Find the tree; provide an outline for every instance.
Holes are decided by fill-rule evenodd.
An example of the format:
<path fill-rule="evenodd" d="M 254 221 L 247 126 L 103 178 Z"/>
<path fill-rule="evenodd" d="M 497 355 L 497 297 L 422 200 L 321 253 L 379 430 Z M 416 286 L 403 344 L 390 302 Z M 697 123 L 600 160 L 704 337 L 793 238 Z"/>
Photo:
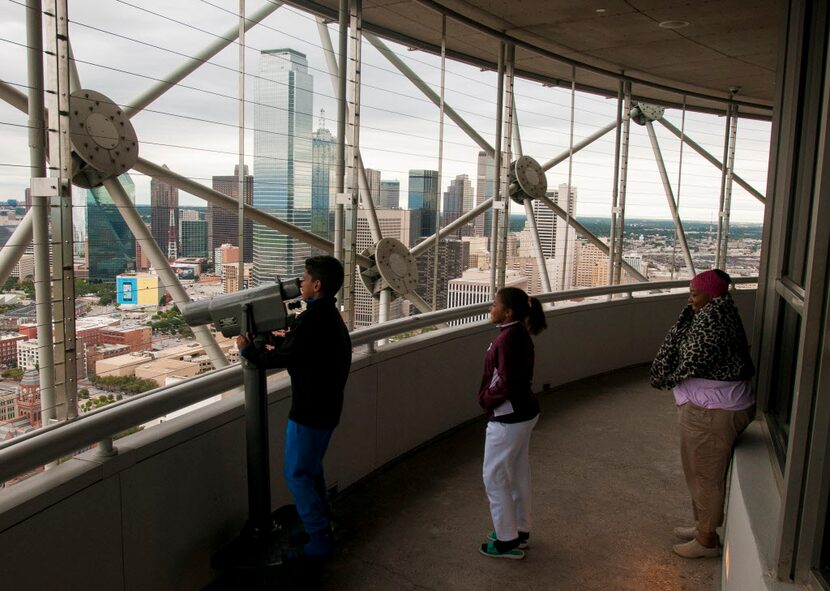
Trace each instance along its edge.
<path fill-rule="evenodd" d="M 31 280 L 24 280 L 23 282 L 19 283 L 17 287 L 23 291 L 26 295 L 27 299 L 31 300 L 35 299 L 35 286 Z"/>
<path fill-rule="evenodd" d="M 0 375 L 5 378 L 16 380 L 20 380 L 24 374 L 24 370 L 20 368 L 11 368 L 3 371 Z"/>
<path fill-rule="evenodd" d="M 0 291 L 5 292 L 11 291 L 16 288 L 17 282 L 17 278 L 9 276 L 7 279 L 0 290 Z"/>

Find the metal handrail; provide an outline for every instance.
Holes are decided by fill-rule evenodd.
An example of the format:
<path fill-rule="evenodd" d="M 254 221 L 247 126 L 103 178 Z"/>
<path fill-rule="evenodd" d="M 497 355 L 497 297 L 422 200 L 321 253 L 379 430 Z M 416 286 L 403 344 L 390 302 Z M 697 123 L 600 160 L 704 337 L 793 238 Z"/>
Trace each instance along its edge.
<path fill-rule="evenodd" d="M 110 405 L 67 422 L 55 424 L 0 444 L 0 483 L 88 446 L 134 426 L 217 395 L 242 385 L 242 371 L 238 363 L 168 387 L 161 388 Z M 413 330 L 487 313 L 490 303 L 477 304 L 422 314 L 354 331 L 350 334 L 354 345 L 370 344 L 377 340 Z M 563 291 L 533 296 L 545 303 L 640 292 L 658 292 L 686 287 L 688 280 L 648 283 L 640 283 Z M 733 278 L 735 284 L 757 283 L 758 277 Z"/>
<path fill-rule="evenodd" d="M 362 329 L 355 330 L 351 334 L 352 343 L 357 346 L 410 331 L 485 313 L 489 310 L 490 302 L 488 302 L 447 309 L 394 320 Z M 645 291 L 654 292 L 688 287 L 689 280 L 677 280 L 660 282 L 647 282 L 560 291 L 534 295 L 541 303 L 550 303 L 619 294 L 628 294 Z M 736 277 L 732 279 L 734 284 L 746 284 L 757 283 L 758 277 Z"/>

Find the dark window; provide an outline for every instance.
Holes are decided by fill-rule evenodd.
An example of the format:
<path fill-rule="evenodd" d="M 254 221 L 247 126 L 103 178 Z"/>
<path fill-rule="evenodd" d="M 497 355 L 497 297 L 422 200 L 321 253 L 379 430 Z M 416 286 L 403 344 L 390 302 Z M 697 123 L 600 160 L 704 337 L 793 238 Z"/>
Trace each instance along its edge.
<path fill-rule="evenodd" d="M 787 450 L 794 393 L 801 329 L 801 317 L 796 310 L 780 299 L 780 309 L 776 334 L 778 335 L 776 347 L 772 362 L 773 368 L 770 393 L 766 410 L 768 420 L 772 433 L 774 446 L 783 472 Z"/>
<path fill-rule="evenodd" d="M 820 556 L 819 567 L 825 587 L 830 588 L 830 499 L 828 499 L 825 515 L 825 519 L 822 548 Z"/>

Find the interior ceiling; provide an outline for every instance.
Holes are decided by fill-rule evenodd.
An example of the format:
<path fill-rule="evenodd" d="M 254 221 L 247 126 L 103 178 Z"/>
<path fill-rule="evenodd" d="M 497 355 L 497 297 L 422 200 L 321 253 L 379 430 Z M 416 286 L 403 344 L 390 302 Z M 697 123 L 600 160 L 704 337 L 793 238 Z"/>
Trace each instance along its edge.
<path fill-rule="evenodd" d="M 735 98 L 744 114 L 768 116 L 772 106 L 782 3 L 771 0 L 363 0 L 363 25 L 426 49 L 441 47 L 441 17 L 438 10 L 448 9 L 447 46 L 450 55 L 462 55 L 477 63 L 495 64 L 499 47 L 498 33 L 516 41 L 516 69 L 521 73 L 554 83 L 570 84 L 573 62 L 577 62 L 576 84 L 617 94 L 619 73 L 633 80 L 633 94 L 659 102 L 681 103 L 685 92 L 688 105 L 701 108 L 723 110 L 722 100 L 730 97 L 730 89 L 739 88 Z M 297 1 L 309 7 L 322 7 L 331 17 L 337 10 L 338 0 Z M 686 21 L 689 25 L 675 30 L 659 26 L 664 21 Z M 682 90 L 675 93 L 662 87 Z"/>

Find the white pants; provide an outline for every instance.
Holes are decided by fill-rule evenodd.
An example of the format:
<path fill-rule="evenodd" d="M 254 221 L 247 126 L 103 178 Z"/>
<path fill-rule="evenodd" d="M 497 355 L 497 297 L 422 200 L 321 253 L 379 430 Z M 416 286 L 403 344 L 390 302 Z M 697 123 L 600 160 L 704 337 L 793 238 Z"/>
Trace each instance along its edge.
<path fill-rule="evenodd" d="M 483 471 L 483 478 L 489 501 L 491 514 L 497 538 L 502 541 L 516 540 L 519 531 L 530 532 L 531 524 L 531 486 L 529 452 L 529 444 L 532 431 L 538 420 L 538 416 L 530 420 L 519 423 L 510 424 L 493 421 L 488 422 L 486 432 Z"/>

